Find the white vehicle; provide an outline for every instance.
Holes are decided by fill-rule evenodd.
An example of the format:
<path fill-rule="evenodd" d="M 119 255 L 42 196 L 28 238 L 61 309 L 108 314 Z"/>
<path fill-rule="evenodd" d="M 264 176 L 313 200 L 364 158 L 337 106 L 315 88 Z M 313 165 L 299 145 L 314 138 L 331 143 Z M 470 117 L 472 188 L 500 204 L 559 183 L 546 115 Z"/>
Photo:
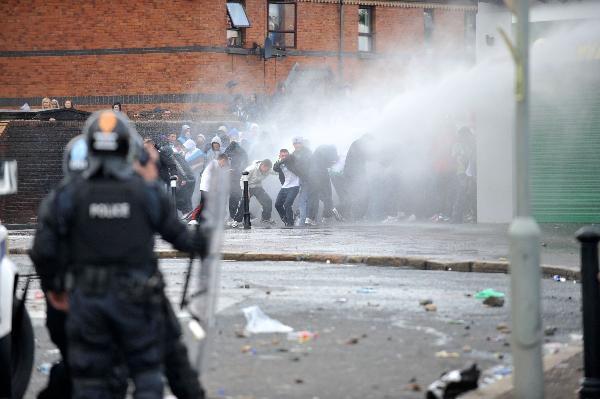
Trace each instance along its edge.
<path fill-rule="evenodd" d="M 19 278 L 15 265 L 8 257 L 8 247 L 7 243 L 8 235 L 6 228 L 0 224 L 0 398 L 21 399 L 24 395 L 30 380 L 33 365 L 34 341 L 32 324 L 26 309 L 24 301 L 26 294 L 28 283 L 26 283 L 21 298 L 16 297 Z M 16 179 L 16 161 L 0 161 L 0 195 L 15 193 L 17 188 Z"/>

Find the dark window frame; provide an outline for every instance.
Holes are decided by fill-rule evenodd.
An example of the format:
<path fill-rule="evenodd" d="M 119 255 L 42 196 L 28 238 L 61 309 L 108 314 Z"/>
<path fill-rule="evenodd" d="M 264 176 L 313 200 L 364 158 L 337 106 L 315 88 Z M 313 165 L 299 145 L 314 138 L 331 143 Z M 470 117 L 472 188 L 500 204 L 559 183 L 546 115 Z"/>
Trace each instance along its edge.
<path fill-rule="evenodd" d="M 238 32 L 239 38 L 239 44 L 232 44 L 229 42 L 229 38 L 227 38 L 227 47 L 232 48 L 244 48 L 246 32 L 247 27 L 237 27 L 235 26 L 231 17 L 229 14 L 229 11 L 226 6 L 226 11 L 228 23 L 227 27 L 226 32 L 233 31 Z M 225 3 L 236 3 L 241 4 L 244 9 L 244 13 L 245 13 L 249 23 L 248 27 L 251 27 L 251 24 L 246 12 L 245 7 L 245 0 L 229 0 Z"/>
<path fill-rule="evenodd" d="M 375 53 L 375 7 L 371 6 L 359 6 L 359 16 L 360 14 L 360 10 L 363 9 L 368 10 L 370 33 L 361 33 L 359 30 L 358 35 L 360 41 L 360 37 L 367 37 L 369 45 L 369 50 L 361 50 L 358 46 L 358 51 L 362 53 Z M 360 26 L 360 20 L 359 23 Z"/>
<path fill-rule="evenodd" d="M 286 34 L 293 34 L 294 40 L 293 46 L 290 46 L 286 43 L 285 47 L 278 47 L 274 45 L 277 48 L 285 50 L 286 49 L 295 49 L 297 46 L 297 32 L 298 28 L 297 13 L 297 0 L 268 0 L 267 3 L 266 24 L 267 30 L 267 36 L 271 37 L 271 33 L 288 35 Z M 269 13 L 271 4 L 292 4 L 294 7 L 294 30 L 273 30 L 269 29 L 269 21 L 270 17 Z"/>

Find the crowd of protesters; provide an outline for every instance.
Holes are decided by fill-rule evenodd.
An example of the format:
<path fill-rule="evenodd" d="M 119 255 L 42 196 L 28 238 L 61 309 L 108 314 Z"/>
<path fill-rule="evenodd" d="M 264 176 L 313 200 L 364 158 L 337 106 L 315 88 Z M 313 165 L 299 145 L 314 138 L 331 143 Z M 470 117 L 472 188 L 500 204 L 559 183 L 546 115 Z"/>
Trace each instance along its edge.
<path fill-rule="evenodd" d="M 225 205 L 228 210 L 227 226 L 241 228 L 244 212 L 242 173 L 248 172 L 249 197 L 260 204 L 260 221 L 264 226 L 280 224 L 271 217 L 275 208 L 283 227 L 310 226 L 340 222 L 422 220 L 459 223 L 476 222 L 476 207 L 475 142 L 471 128 L 463 127 L 433 142 L 428 177 L 417 181 L 403 178 L 402 170 L 394 163 L 395 151 L 382 149 L 373 136 L 366 134 L 354 141 L 344 156 L 340 156 L 335 145 L 321 145 L 311 150 L 308 140 L 300 136 L 289 140 L 294 149 L 282 148 L 276 153 L 268 133 L 264 132 L 255 124 L 247 124 L 246 132 L 221 125 L 215 132 L 194 133 L 189 125 L 183 125 L 180 132 L 161 136 L 159 140 L 146 139 L 146 143 L 157 148 L 160 155 L 160 174 L 167 187 L 176 176 L 176 205 L 182 218 L 193 220 L 206 202 L 212 177 L 216 168 L 225 168 L 229 177 L 229 195 Z M 263 182 L 271 176 L 279 179 L 281 187 L 277 194 L 263 186 Z"/>

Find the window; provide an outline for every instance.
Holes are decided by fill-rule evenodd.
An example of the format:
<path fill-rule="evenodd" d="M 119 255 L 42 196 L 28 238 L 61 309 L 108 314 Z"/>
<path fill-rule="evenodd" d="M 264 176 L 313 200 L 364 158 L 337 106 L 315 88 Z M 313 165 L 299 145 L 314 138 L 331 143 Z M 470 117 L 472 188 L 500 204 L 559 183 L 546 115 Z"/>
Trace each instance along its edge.
<path fill-rule="evenodd" d="M 431 41 L 433 35 L 434 25 L 434 18 L 433 9 L 424 9 L 424 32 L 425 42 L 428 43 Z"/>
<path fill-rule="evenodd" d="M 358 30 L 358 50 L 361 52 L 372 52 L 374 47 L 373 44 L 373 7 L 359 7 Z"/>
<path fill-rule="evenodd" d="M 228 47 L 243 47 L 244 29 L 250 27 L 250 23 L 245 12 L 243 4 L 239 2 L 227 2 L 228 23 L 227 36 Z"/>
<path fill-rule="evenodd" d="M 295 1 L 273 1 L 269 0 L 268 5 L 268 19 L 267 23 L 268 27 L 268 36 L 272 41 L 274 47 L 282 49 L 296 47 L 296 5 Z"/>

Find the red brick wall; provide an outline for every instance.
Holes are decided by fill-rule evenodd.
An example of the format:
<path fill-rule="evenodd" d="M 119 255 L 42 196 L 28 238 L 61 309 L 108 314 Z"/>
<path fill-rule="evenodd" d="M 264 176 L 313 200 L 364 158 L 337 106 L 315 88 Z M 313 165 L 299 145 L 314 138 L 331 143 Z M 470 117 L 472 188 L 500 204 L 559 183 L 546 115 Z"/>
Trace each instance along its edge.
<path fill-rule="evenodd" d="M 387 8 L 381 7 L 376 9 L 375 15 L 376 43 L 376 51 L 384 53 L 395 52 L 410 52 L 422 48 L 424 41 L 424 28 L 423 9 L 419 8 Z"/>
<path fill-rule="evenodd" d="M 153 48 L 160 47 L 205 46 L 220 48 L 220 52 L 172 52 L 106 55 L 28 56 L 0 56 L 0 99 L 53 97 L 106 96 L 80 107 L 88 110 L 106 107 L 113 96 L 132 95 L 160 95 L 194 93 L 212 96 L 212 100 L 199 104 L 164 102 L 128 104 L 127 110 L 151 109 L 158 105 L 175 110 L 186 110 L 198 106 L 205 112 L 225 113 L 228 94 L 272 93 L 294 64 L 329 66 L 335 74 L 338 70 L 339 22 L 339 5 L 301 2 L 297 6 L 297 50 L 330 52 L 330 56 L 312 55 L 292 56 L 264 61 L 255 55 L 226 54 L 226 0 L 202 0 L 108 1 L 78 2 L 71 0 L 33 0 L 29 2 L 6 0 L 0 3 L 3 27 L 0 31 L 0 52 L 17 51 Z M 401 52 L 409 54 L 423 48 L 423 12 L 421 8 L 376 7 L 375 14 L 376 52 L 382 54 Z M 344 80 L 356 79 L 369 74 L 369 69 L 383 63 L 389 66 L 389 59 L 360 59 L 356 56 L 357 42 L 358 5 L 345 5 L 344 51 L 349 52 L 344 58 Z M 464 12 L 435 10 L 434 42 L 444 48 L 451 47 L 455 54 L 464 42 Z M 246 10 L 252 26 L 246 30 L 245 48 L 252 48 L 253 43 L 263 45 L 266 34 L 267 5 L 265 0 L 246 0 Z M 232 91 L 224 86 L 231 79 L 239 83 Z"/>

